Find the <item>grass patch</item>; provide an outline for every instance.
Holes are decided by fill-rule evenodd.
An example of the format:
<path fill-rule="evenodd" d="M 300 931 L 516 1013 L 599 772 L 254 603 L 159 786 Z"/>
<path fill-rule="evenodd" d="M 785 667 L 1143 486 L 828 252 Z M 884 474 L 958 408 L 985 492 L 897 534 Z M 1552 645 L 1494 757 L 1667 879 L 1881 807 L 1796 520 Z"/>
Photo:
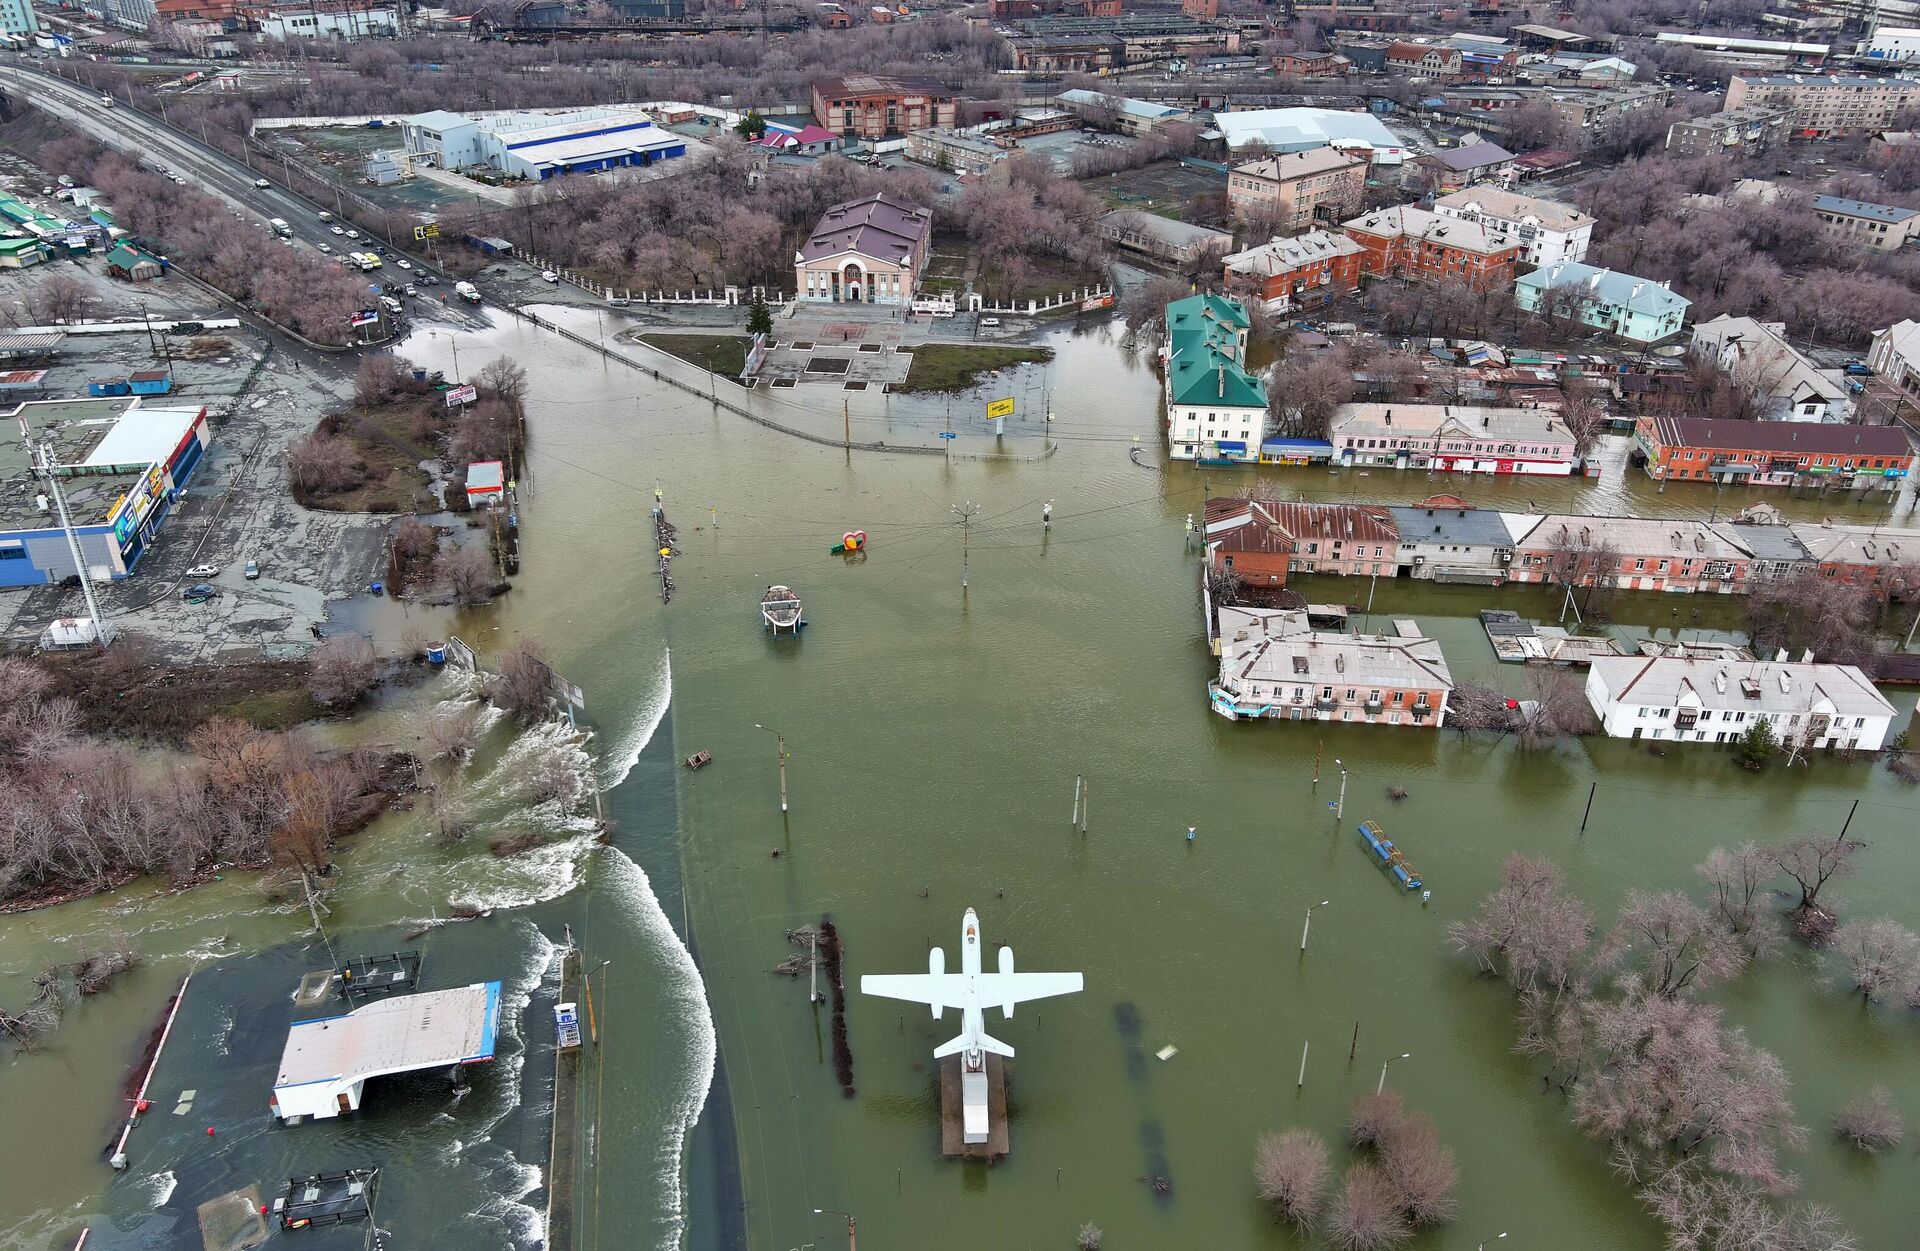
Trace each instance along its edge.
<path fill-rule="evenodd" d="M 984 267 L 976 282 L 976 290 L 986 295 L 989 301 L 997 303 L 1039 301 L 1098 285 L 1103 281 L 1103 275 L 1064 258 L 1049 256 L 1027 256 L 1014 281 L 997 266 Z"/>
<path fill-rule="evenodd" d="M 321 429 L 348 442 L 366 469 L 357 483 L 335 491 L 306 490 L 297 480 L 291 483 L 296 500 L 307 507 L 324 511 L 384 513 L 418 511 L 434 507 L 426 489 L 430 480 L 419 464 L 442 454 L 434 439 L 447 410 L 438 393 L 425 396 L 408 396 L 374 407 L 356 406 L 321 420 Z"/>
<path fill-rule="evenodd" d="M 1044 362 L 1052 359 L 1052 350 L 1047 348 L 979 344 L 969 345 L 928 343 L 918 346 L 912 355 L 912 362 L 906 381 L 894 389 L 902 393 L 963 391 L 976 385 L 981 376 L 1019 364 Z"/>
<path fill-rule="evenodd" d="M 72 698 L 80 710 L 82 730 L 99 735 L 127 735 L 154 741 L 181 742 L 198 726 L 215 717 L 233 717 L 265 730 L 284 730 L 327 714 L 307 693 L 311 667 L 306 661 L 253 661 L 172 665 L 150 662 L 134 639 L 123 656 L 118 648 L 106 654 L 80 653 L 42 658 L 42 665 L 54 679 L 53 693 Z"/>
<path fill-rule="evenodd" d="M 699 367 L 730 378 L 737 378 L 745 368 L 746 356 L 751 340 L 746 336 L 656 333 L 650 333 L 637 336 L 645 343 Z"/>

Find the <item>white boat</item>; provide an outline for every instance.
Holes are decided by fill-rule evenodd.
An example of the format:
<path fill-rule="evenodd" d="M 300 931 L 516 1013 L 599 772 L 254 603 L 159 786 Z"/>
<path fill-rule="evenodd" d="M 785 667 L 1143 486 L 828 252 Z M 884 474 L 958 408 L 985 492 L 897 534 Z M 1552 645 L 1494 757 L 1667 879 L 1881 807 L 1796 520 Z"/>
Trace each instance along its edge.
<path fill-rule="evenodd" d="M 802 606 L 796 592 L 784 585 L 775 585 L 768 588 L 761 602 L 762 615 L 770 631 L 776 634 L 784 632 L 797 634 L 804 623 L 801 616 Z"/>

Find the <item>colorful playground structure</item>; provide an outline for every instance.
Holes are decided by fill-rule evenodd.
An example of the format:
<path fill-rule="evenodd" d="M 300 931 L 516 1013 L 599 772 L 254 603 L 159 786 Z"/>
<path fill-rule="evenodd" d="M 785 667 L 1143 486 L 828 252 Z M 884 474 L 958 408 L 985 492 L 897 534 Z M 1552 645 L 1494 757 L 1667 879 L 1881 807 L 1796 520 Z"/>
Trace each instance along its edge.
<path fill-rule="evenodd" d="M 1386 837 L 1382 828 L 1376 821 L 1369 820 L 1360 822 L 1357 828 L 1359 834 L 1375 857 L 1385 866 L 1406 890 L 1421 890 L 1423 883 L 1421 877 L 1391 840 Z"/>

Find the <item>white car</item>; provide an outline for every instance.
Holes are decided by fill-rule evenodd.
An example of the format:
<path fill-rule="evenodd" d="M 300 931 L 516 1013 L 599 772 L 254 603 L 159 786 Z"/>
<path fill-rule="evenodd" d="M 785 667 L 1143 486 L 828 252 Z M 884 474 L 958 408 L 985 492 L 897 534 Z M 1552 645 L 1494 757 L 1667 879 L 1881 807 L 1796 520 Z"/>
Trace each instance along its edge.
<path fill-rule="evenodd" d="M 342 227 L 335 225 L 330 228 L 330 233 L 336 236 L 342 236 L 347 233 Z"/>
<path fill-rule="evenodd" d="M 345 237 L 350 240 L 358 240 L 362 237 L 358 231 L 349 229 L 345 233 Z"/>
<path fill-rule="evenodd" d="M 331 246 L 325 242 L 321 242 L 316 245 L 319 251 L 325 254 L 330 254 L 334 251 Z"/>
<path fill-rule="evenodd" d="M 200 564 L 188 569 L 186 576 L 190 578 L 201 579 L 217 576 L 221 571 L 221 566 L 213 564 Z"/>
<path fill-rule="evenodd" d="M 547 282 L 555 284 L 559 281 L 559 276 L 556 271 L 546 270 L 542 272 L 541 277 Z"/>
<path fill-rule="evenodd" d="M 254 182 L 255 189 L 268 189 L 271 185 L 267 179 L 262 178 L 257 178 Z"/>
<path fill-rule="evenodd" d="M 320 210 L 317 215 L 319 220 L 323 222 L 330 222 L 334 216 L 330 211 Z"/>
<path fill-rule="evenodd" d="M 411 262 L 403 258 L 395 260 L 397 267 L 404 270 L 411 270 L 413 267 Z"/>
<path fill-rule="evenodd" d="M 978 324 L 982 327 L 997 327 L 1001 325 L 1001 320 L 997 317 L 981 317 Z"/>

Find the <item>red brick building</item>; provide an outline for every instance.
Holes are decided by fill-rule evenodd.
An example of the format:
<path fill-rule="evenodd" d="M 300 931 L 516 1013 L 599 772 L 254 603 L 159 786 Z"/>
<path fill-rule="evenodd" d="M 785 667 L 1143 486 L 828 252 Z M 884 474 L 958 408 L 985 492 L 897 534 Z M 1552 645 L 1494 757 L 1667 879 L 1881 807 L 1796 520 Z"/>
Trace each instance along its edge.
<path fill-rule="evenodd" d="M 928 128 L 954 126 L 956 118 L 956 97 L 953 91 L 933 79 L 856 75 L 815 81 L 812 92 L 814 117 L 822 127 L 846 138 L 880 139 Z"/>
<path fill-rule="evenodd" d="M 1345 504 L 1318 504 L 1232 498 L 1208 500 L 1206 507 L 1206 537 L 1209 559 L 1217 570 L 1231 570 L 1249 585 L 1284 586 L 1290 573 L 1321 573 L 1347 576 L 1394 575 L 1400 539 L 1393 517 L 1385 508 Z"/>
<path fill-rule="evenodd" d="M 1223 257 L 1224 276 L 1230 288 L 1263 300 L 1273 312 L 1313 307 L 1358 289 L 1366 250 L 1347 235 L 1325 231 L 1314 231 L 1294 237 L 1279 239 Z"/>
<path fill-rule="evenodd" d="M 1386 51 L 1385 62 L 1388 72 L 1434 81 L 1455 79 L 1462 75 L 1462 53 L 1456 48 L 1403 41 L 1397 41 Z"/>
<path fill-rule="evenodd" d="M 1334 77 L 1344 75 L 1353 63 L 1347 58 L 1334 53 L 1283 51 L 1275 54 L 1272 59 L 1274 71 L 1279 75 L 1302 78 Z"/>
<path fill-rule="evenodd" d="M 1425 284 L 1457 277 L 1479 292 L 1511 288 L 1522 247 L 1517 243 L 1505 243 L 1476 223 L 1443 216 L 1411 206 L 1400 206 L 1371 213 L 1344 223 L 1342 230 L 1367 251 L 1362 272 L 1373 278 L 1397 278 Z"/>
<path fill-rule="evenodd" d="M 1657 415 L 1641 416 L 1636 423 L 1636 449 L 1651 477 L 1673 481 L 1724 481 L 1760 485 L 1791 485 L 1803 481 L 1850 487 L 1876 487 L 1891 491 L 1912 473 L 1915 456 L 1900 427 L 1796 422 L 1742 421 Z"/>

